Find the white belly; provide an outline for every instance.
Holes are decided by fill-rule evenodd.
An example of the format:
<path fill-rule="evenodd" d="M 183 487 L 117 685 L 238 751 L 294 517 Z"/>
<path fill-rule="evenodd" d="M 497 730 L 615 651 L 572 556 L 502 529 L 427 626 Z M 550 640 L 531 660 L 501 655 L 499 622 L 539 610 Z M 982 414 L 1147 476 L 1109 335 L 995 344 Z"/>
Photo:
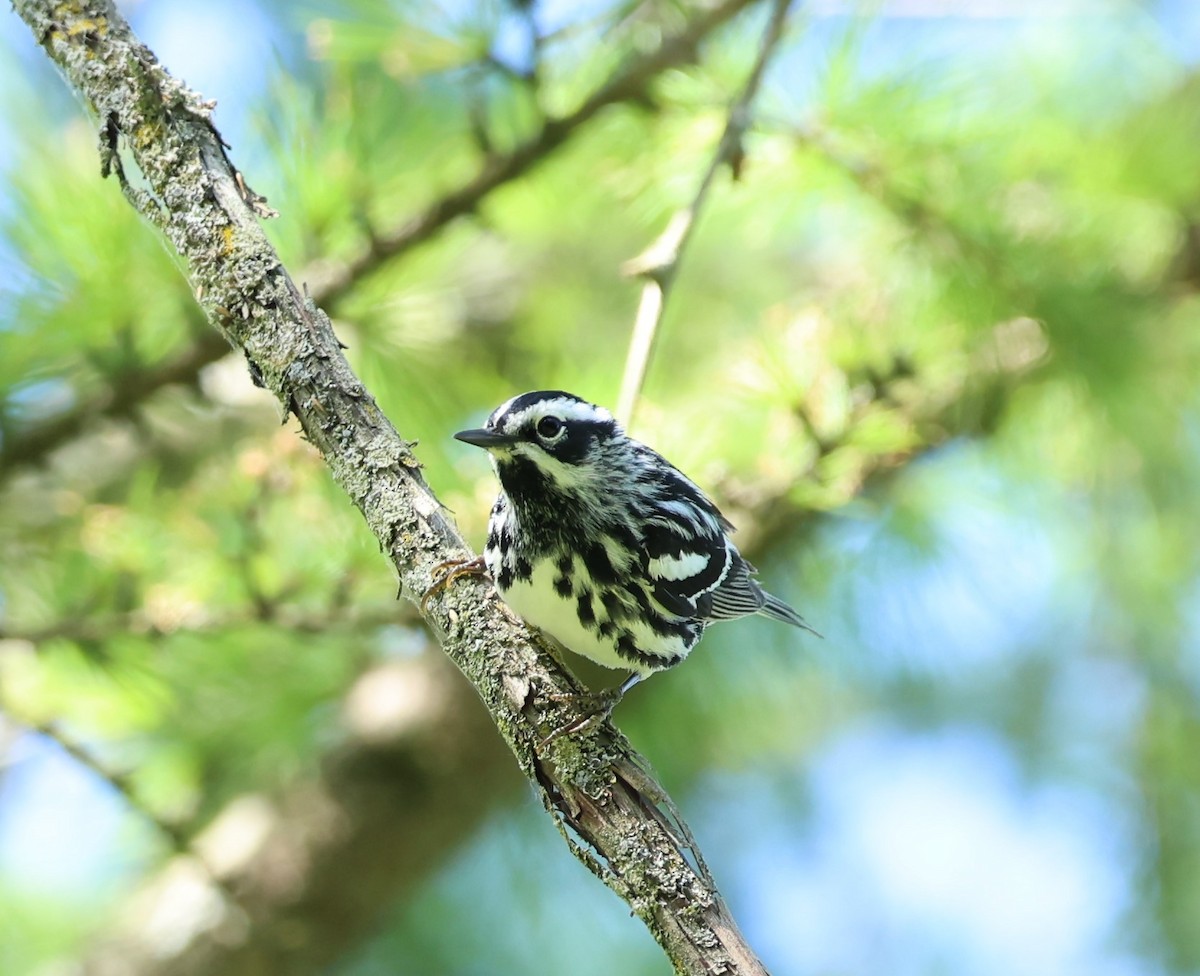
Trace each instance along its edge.
<path fill-rule="evenodd" d="M 551 636 L 569 650 L 588 658 L 605 667 L 629 671 L 642 671 L 647 670 L 621 658 L 616 652 L 611 638 L 601 638 L 595 629 L 586 628 L 579 622 L 576 599 L 562 597 L 554 590 L 553 581 L 558 574 L 551 560 L 544 560 L 534 565 L 531 580 L 515 581 L 502 596 L 506 603 L 529 624 Z"/>

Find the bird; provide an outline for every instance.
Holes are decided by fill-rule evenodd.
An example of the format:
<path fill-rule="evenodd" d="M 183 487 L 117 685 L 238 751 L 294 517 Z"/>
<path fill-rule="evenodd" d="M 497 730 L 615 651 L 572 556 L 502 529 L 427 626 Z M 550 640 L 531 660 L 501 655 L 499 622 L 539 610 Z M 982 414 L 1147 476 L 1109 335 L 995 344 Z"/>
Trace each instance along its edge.
<path fill-rule="evenodd" d="M 711 623 L 757 614 L 816 633 L 798 612 L 757 583 L 755 570 L 730 539 L 733 527 L 703 490 L 660 454 L 627 434 L 609 410 L 563 390 L 540 390 L 513 396 L 494 410 L 483 427 L 454 433 L 455 439 L 487 450 L 501 489 L 490 512 L 486 544 L 481 558 L 444 564 L 452 569 L 425 596 L 457 575 L 487 572 L 504 602 L 526 622 L 569 650 L 606 667 L 630 672 L 618 688 L 599 694 L 596 713 L 605 718 L 628 689 L 648 675 L 674 667 L 687 657 Z"/>

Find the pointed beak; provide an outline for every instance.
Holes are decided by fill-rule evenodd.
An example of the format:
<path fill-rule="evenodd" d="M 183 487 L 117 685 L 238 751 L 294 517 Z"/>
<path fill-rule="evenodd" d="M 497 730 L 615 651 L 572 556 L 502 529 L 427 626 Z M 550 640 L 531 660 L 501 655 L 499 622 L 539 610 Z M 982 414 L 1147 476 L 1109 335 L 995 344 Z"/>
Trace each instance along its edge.
<path fill-rule="evenodd" d="M 455 439 L 471 445 L 487 449 L 492 449 L 505 447 L 517 442 L 519 438 L 512 435 L 501 434 L 481 428 L 464 430 L 453 435 Z"/>

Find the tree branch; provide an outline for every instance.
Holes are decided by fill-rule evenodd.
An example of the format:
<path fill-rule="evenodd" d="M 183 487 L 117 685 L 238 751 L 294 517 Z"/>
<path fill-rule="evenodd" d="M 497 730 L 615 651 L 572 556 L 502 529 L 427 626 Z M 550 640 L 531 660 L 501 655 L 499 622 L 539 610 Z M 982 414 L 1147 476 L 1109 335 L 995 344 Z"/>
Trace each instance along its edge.
<path fill-rule="evenodd" d="M 393 898 L 410 893 L 448 850 L 460 842 L 487 812 L 513 795 L 517 780 L 468 685 L 433 650 L 412 662 L 388 664 L 364 673 L 339 708 L 353 734 L 321 759 L 319 774 L 290 784 L 271 811 L 269 832 L 234 864 L 216 848 L 208 858 L 210 879 L 174 859 L 146 881 L 133 905 L 180 904 L 170 914 L 183 938 L 146 929 L 143 912 L 131 911 L 129 923 L 91 949 L 79 972 L 103 976 L 119 961 L 131 976 L 256 976 L 260 972 L 308 976 L 355 942 Z M 817 450 L 810 477 L 841 501 L 950 437 L 980 429 L 962 420 L 973 400 L 1004 402 L 1007 392 L 1040 362 L 1036 335 L 1025 335 L 1026 355 L 1014 356 L 1011 324 L 1000 324 L 976 353 L 971 382 L 923 377 L 901 358 L 882 371 L 845 377 L 846 386 L 871 385 L 871 399 L 859 405 L 841 433 L 813 435 Z M 737 507 L 743 553 L 752 559 L 773 540 L 793 537 L 801 520 L 823 506 L 795 499 L 790 479 L 747 497 L 734 488 L 721 507 Z M 895 411 L 914 432 L 910 448 L 849 458 L 856 430 L 879 407 Z M 229 830 L 252 819 L 267 801 L 242 795 L 231 802 L 195 843 L 202 856 Z M 346 829 L 334 831 L 313 828 L 312 797 L 333 798 L 333 815 Z M 224 938 L 241 913 L 254 921 L 244 941 Z M 291 887 L 282 891 L 269 880 L 278 873 L 281 856 L 290 863 Z M 427 829 L 430 818 L 446 829 L 424 835 L 420 852 L 409 851 L 414 830 Z M 381 770 L 419 769 L 422 775 L 396 779 L 377 774 Z M 45 635 L 74 637 L 69 621 Z M 287 616 L 288 626 L 308 626 L 318 621 Z M 429 742 L 438 744 L 437 766 L 428 763 Z M 284 931 L 305 934 L 303 943 L 278 937 Z M 187 897 L 202 883 L 212 898 Z M 352 862 L 361 865 L 353 874 L 334 868 Z M 115 625 L 140 626 L 137 614 Z M 381 861 L 377 852 L 394 852 L 395 860 Z M 414 701 L 425 703 L 417 716 L 411 714 Z M 465 769 L 471 780 L 468 794 L 462 784 Z M 38 635 L 1 635 L 29 641 Z M 990 409 L 981 418 L 994 421 L 997 412 Z M 319 947 L 320 957 L 299 946 Z M 356 615 L 354 624 L 371 622 Z"/>
<path fill-rule="evenodd" d="M 164 640 L 177 630 L 191 634 L 205 634 L 247 626 L 267 624 L 295 633 L 321 634 L 362 632 L 387 625 L 406 624 L 415 625 L 416 613 L 406 614 L 404 608 L 374 606 L 309 609 L 270 599 L 264 606 L 239 607 L 219 616 L 206 616 L 178 627 L 164 627 L 142 608 L 129 611 L 98 615 L 69 615 L 42 626 L 26 629 L 0 625 L 0 641 L 22 642 L 40 650 L 40 645 L 57 640 L 86 644 L 105 642 L 120 636 L 139 636 L 151 640 Z"/>
<path fill-rule="evenodd" d="M 755 0 L 727 0 L 703 13 L 651 51 L 632 57 L 574 111 L 564 116 L 546 119 L 528 140 L 510 152 L 488 158 L 473 179 L 428 205 L 422 212 L 382 234 L 373 234 L 364 250 L 349 260 L 319 260 L 301 271 L 298 279 L 308 283 L 314 302 L 334 308 L 364 278 L 410 250 L 433 238 L 441 229 L 458 218 L 474 213 L 493 191 L 527 173 L 569 141 L 606 106 L 646 99 L 650 83 L 665 71 L 694 60 L 704 39 Z M 37 462 L 87 428 L 98 416 L 124 417 L 161 388 L 178 383 L 194 383 L 201 369 L 230 352 L 217 332 L 200 335 L 172 358 L 139 372 L 130 382 L 105 388 L 58 417 L 0 440 L 0 481 L 21 465 Z"/>
<path fill-rule="evenodd" d="M 656 49 L 631 59 L 569 115 L 545 118 L 536 133 L 509 153 L 488 159 L 479 173 L 459 190 L 449 193 L 413 219 L 390 232 L 373 237 L 367 250 L 341 265 L 327 265 L 311 280 L 314 298 L 320 303 L 336 304 L 351 287 L 390 258 L 430 238 L 441 227 L 459 217 L 475 212 L 483 200 L 496 188 L 524 174 L 562 145 L 571 135 L 609 105 L 645 99 L 650 81 L 667 69 L 694 61 L 702 40 L 755 0 L 726 0 L 696 16 L 680 33 L 666 38 Z"/>
<path fill-rule="evenodd" d="M 436 564 L 470 552 L 420 474 L 418 461 L 347 364 L 327 317 L 294 285 L 256 222 L 263 206 L 230 163 L 210 117 L 211 107 L 165 71 L 108 0 L 61 4 L 45 0 L 16 0 L 15 9 L 99 119 L 103 173 L 115 173 L 129 202 L 161 230 L 188 262 L 191 283 L 211 321 L 245 354 L 253 374 L 299 421 L 336 480 L 360 510 L 399 574 L 402 593 L 411 598 L 427 590 Z M 523 770 L 562 829 L 583 838 L 575 853 L 640 916 L 680 973 L 765 973 L 716 890 L 690 863 L 678 830 L 659 810 L 667 795 L 645 772 L 646 765 L 610 723 L 542 745 L 549 732 L 578 717 L 569 700 L 579 687 L 479 583 L 461 583 L 430 602 L 425 619 L 442 648 L 473 684 Z M 138 185 L 125 177 L 123 151 L 140 170 Z M 561 140 L 561 121 L 551 138 Z"/>
<path fill-rule="evenodd" d="M 782 36 L 791 0 L 773 0 L 771 14 L 764 32 L 755 62 L 741 92 L 731 105 L 723 133 L 691 203 L 672 217 L 663 233 L 640 255 L 625 263 L 625 273 L 645 280 L 625 365 L 616 412 L 627 427 L 631 425 L 666 304 L 682 256 L 716 175 L 723 166 L 728 165 L 735 180 L 739 178 L 744 152 L 742 140 L 750 121 L 750 108 L 760 86 L 766 67 Z"/>

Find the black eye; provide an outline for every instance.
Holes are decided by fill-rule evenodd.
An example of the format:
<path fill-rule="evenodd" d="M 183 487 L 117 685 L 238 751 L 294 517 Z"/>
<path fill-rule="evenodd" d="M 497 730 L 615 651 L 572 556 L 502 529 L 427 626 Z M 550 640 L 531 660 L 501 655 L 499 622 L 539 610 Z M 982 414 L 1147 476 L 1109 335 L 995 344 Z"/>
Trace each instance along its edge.
<path fill-rule="evenodd" d="M 555 438 L 563 430 L 563 422 L 555 416 L 545 416 L 537 423 L 536 430 L 537 434 L 541 437 L 548 440 Z"/>

